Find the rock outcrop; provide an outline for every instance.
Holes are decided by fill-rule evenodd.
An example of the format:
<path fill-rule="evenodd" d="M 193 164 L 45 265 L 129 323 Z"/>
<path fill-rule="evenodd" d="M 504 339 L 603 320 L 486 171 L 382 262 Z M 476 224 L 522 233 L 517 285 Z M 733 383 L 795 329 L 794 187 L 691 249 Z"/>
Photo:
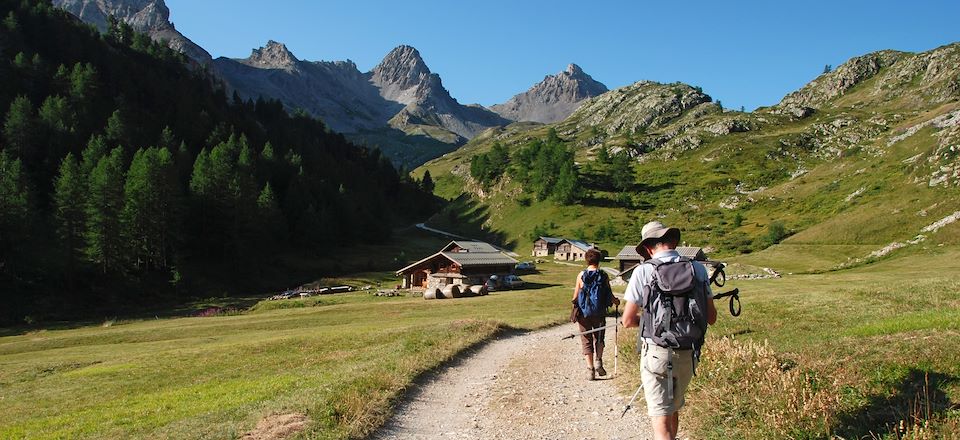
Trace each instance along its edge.
<path fill-rule="evenodd" d="M 584 131 L 595 129 L 611 135 L 622 133 L 633 133 L 644 132 L 664 125 L 673 121 L 689 110 L 712 101 L 711 97 L 705 94 L 701 90 L 682 83 L 664 84 L 651 81 L 642 81 L 613 90 L 583 102 L 570 118 L 576 125 L 576 129 Z"/>
<path fill-rule="evenodd" d="M 957 98 L 960 93 L 960 80 L 956 75 L 956 66 L 960 65 L 960 42 L 919 53 L 911 53 L 888 50 L 880 51 L 853 58 L 832 71 L 821 75 L 799 90 L 787 95 L 772 111 L 778 113 L 802 117 L 809 116 L 812 112 L 802 109 L 816 109 L 834 106 L 836 100 L 850 93 L 858 86 L 863 86 L 863 90 L 857 101 L 866 104 L 904 97 L 922 106 L 950 101 Z"/>
<path fill-rule="evenodd" d="M 516 95 L 505 103 L 491 106 L 491 110 L 505 118 L 517 121 L 528 121 L 544 123 L 553 123 L 561 121 L 571 115 L 580 105 L 584 100 L 600 95 L 608 91 L 605 85 L 596 81 L 575 64 L 570 64 L 566 70 L 555 75 L 546 76 L 543 81 L 535 85 L 526 92 Z"/>
<path fill-rule="evenodd" d="M 108 19 L 111 15 L 129 24 L 135 31 L 149 35 L 155 41 L 166 41 L 169 47 L 186 55 L 188 59 L 202 66 L 209 67 L 212 63 L 212 58 L 208 52 L 181 34 L 169 20 L 169 10 L 163 0 L 53 0 L 53 4 L 64 9 L 82 20 L 95 26 L 102 32 L 106 32 L 108 28 Z"/>

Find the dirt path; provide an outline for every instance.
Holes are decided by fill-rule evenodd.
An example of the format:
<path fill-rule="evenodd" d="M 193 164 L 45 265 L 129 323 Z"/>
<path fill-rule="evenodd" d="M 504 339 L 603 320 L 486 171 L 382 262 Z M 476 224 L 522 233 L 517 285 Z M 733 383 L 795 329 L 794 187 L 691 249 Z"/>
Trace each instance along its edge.
<path fill-rule="evenodd" d="M 621 420 L 620 415 L 630 396 L 619 395 L 612 380 L 587 381 L 585 377 L 586 367 L 577 342 L 560 338 L 576 330 L 572 323 L 553 328 L 525 334 L 503 336 L 459 360 L 413 390 L 388 423 L 370 438 L 377 439 L 493 439 L 648 439 L 650 430 L 641 396 L 633 409 Z M 613 373 L 613 333 L 606 337 L 610 349 L 604 363 L 609 373 Z M 631 374 L 621 369 L 620 374 Z"/>

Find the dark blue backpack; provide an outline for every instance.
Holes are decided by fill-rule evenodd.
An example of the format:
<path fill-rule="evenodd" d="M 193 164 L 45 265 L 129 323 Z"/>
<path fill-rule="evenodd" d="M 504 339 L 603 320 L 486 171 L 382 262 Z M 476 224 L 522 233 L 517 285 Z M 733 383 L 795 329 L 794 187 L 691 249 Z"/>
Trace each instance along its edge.
<path fill-rule="evenodd" d="M 610 299 L 611 293 L 607 273 L 599 269 L 594 271 L 585 270 L 582 274 L 582 278 L 583 284 L 577 298 L 577 305 L 583 316 L 590 317 L 603 316 L 610 304 Z"/>

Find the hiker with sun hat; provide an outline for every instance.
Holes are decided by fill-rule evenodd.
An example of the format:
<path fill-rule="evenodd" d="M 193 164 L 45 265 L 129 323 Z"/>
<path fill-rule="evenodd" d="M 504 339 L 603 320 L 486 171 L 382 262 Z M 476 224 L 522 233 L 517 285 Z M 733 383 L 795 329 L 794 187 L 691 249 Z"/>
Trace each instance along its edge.
<path fill-rule="evenodd" d="M 698 262 L 682 257 L 676 250 L 680 237 L 680 229 L 669 228 L 659 221 L 652 221 L 643 226 L 641 233 L 641 242 L 635 250 L 646 259 L 633 271 L 624 296 L 626 302 L 623 318 L 625 327 L 640 327 L 638 346 L 641 356 L 641 380 L 648 411 L 653 427 L 655 440 L 672 440 L 676 438 L 679 425 L 679 410 L 684 404 L 684 394 L 694 374 L 708 325 L 716 323 L 717 314 L 706 268 Z"/>

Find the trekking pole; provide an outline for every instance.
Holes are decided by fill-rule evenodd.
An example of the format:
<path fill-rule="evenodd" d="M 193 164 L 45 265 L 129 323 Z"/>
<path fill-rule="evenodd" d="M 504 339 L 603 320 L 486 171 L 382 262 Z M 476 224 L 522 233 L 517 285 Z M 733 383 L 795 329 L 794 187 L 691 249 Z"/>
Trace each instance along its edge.
<path fill-rule="evenodd" d="M 639 386 L 638 388 L 626 406 L 621 415 L 622 419 L 628 411 L 632 406 L 633 403 L 637 397 L 643 386 L 641 382 L 640 388 Z"/>
<path fill-rule="evenodd" d="M 616 324 L 612 325 L 605 325 L 605 326 L 582 332 L 578 333 L 571 334 L 567 336 L 561 338 L 562 340 L 565 339 L 570 339 L 575 337 L 592 333 L 604 330 L 608 328 L 615 327 L 616 327 Z"/>
<path fill-rule="evenodd" d="M 619 313 L 618 309 L 620 304 L 615 305 L 615 356 L 614 373 L 614 377 L 617 377 L 618 365 L 618 358 L 619 354 L 618 345 L 618 340 L 619 318 Z"/>

